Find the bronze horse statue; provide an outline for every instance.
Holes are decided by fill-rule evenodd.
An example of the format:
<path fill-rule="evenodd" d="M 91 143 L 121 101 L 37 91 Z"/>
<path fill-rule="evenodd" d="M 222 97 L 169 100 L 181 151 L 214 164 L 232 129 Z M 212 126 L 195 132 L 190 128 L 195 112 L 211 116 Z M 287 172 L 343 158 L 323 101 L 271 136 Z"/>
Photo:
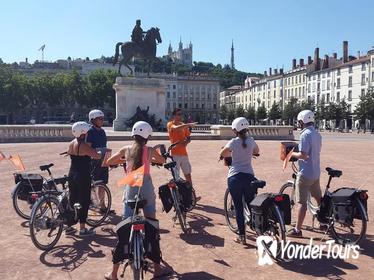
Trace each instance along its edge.
<path fill-rule="evenodd" d="M 159 30 L 158 28 L 153 28 L 148 30 L 143 41 L 139 44 L 132 42 L 124 42 L 126 43 L 119 42 L 116 44 L 115 55 L 113 63 L 114 66 L 118 62 L 119 54 L 119 48 L 121 45 L 122 60 L 119 61 L 119 67 L 118 72 L 121 77 L 121 66 L 123 65 L 127 67 L 130 71 L 132 76 L 133 71 L 128 65 L 130 61 L 133 57 L 142 58 L 148 61 L 148 75 L 149 77 L 150 68 L 152 61 L 156 59 L 156 48 L 157 44 L 162 42 Z"/>

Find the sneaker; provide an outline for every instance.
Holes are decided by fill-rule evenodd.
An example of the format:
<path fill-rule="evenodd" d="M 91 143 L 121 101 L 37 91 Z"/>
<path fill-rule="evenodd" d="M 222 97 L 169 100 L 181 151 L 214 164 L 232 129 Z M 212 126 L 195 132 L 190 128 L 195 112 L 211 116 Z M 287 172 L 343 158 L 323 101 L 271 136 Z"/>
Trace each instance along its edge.
<path fill-rule="evenodd" d="M 302 237 L 302 231 L 300 230 L 296 230 L 296 228 L 293 228 L 289 230 L 287 236 L 292 237 Z"/>
<path fill-rule="evenodd" d="M 73 227 L 66 227 L 65 231 L 65 235 L 73 235 L 76 231 L 77 230 Z"/>
<path fill-rule="evenodd" d="M 79 232 L 79 236 L 82 237 L 86 237 L 95 235 L 95 231 L 92 227 L 91 229 L 83 228 L 85 229 L 81 229 Z"/>

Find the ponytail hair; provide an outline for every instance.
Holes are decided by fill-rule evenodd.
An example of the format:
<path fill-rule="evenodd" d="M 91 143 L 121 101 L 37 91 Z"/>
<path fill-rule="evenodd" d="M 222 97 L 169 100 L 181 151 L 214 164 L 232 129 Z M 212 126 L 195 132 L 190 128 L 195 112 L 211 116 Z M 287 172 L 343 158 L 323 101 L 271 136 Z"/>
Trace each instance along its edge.
<path fill-rule="evenodd" d="M 143 163 L 142 161 L 143 149 L 146 144 L 148 140 L 138 135 L 135 135 L 134 138 L 135 142 L 133 146 L 130 150 L 129 158 L 133 163 L 132 167 L 132 171 L 137 169 L 141 167 Z"/>
<path fill-rule="evenodd" d="M 241 139 L 242 139 L 242 146 L 243 148 L 247 148 L 247 142 L 246 144 L 247 136 L 247 129 L 242 129 L 241 131 L 237 132 L 238 137 Z"/>

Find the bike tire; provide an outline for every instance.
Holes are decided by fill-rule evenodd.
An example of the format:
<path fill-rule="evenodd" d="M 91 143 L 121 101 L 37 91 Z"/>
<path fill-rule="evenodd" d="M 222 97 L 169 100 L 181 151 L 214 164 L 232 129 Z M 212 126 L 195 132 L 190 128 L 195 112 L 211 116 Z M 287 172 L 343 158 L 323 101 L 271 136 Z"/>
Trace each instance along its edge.
<path fill-rule="evenodd" d="M 92 196 L 94 195 L 93 193 L 97 190 L 102 189 L 107 199 L 107 202 L 106 209 L 105 213 L 99 212 L 101 217 L 97 220 L 90 219 L 89 216 L 86 221 L 86 222 L 89 226 L 93 227 L 97 227 L 105 221 L 105 220 L 108 216 L 110 212 L 112 200 L 111 194 L 110 190 L 106 184 L 101 183 L 99 184 L 93 184 L 91 188 L 91 200 L 89 208 L 90 212 L 90 209 L 97 208 L 97 206 L 92 204 L 93 202 Z"/>
<path fill-rule="evenodd" d="M 277 250 L 276 255 L 273 255 L 269 248 L 267 246 L 263 241 L 263 246 L 265 250 L 272 259 L 277 262 L 281 260 L 281 245 L 282 241 L 285 245 L 286 241 L 286 235 L 285 224 L 281 213 L 279 209 L 275 204 L 272 213 L 273 211 L 273 217 L 275 225 L 278 225 L 277 229 L 279 232 L 279 238 L 280 239 L 276 238 L 278 244 L 277 245 Z M 275 235 L 274 231 L 271 233 Z"/>
<path fill-rule="evenodd" d="M 181 210 L 180 205 L 180 204 L 178 196 L 177 191 L 176 189 L 172 189 L 172 195 L 173 199 L 174 207 L 176 214 L 177 217 L 179 221 L 182 230 L 185 234 L 187 231 L 187 227 L 185 215 L 184 216 Z"/>
<path fill-rule="evenodd" d="M 53 214 L 53 210 L 51 206 L 51 203 L 55 204 L 56 208 L 56 218 L 61 215 L 60 214 L 60 205 L 59 201 L 56 196 L 47 195 L 42 197 L 34 204 L 31 214 L 29 226 L 30 233 L 31 239 L 33 243 L 38 249 L 46 251 L 51 250 L 56 244 L 60 238 L 63 230 L 63 223 L 59 223 L 57 227 L 57 233 L 54 238 L 52 242 L 46 245 L 40 243 L 37 238 L 36 233 L 33 229 L 37 224 L 37 219 L 40 219 L 43 214 L 38 215 L 38 212 L 42 206 L 46 203 L 47 203 Z M 46 213 L 44 212 L 46 211 L 41 211 L 42 212 Z"/>
<path fill-rule="evenodd" d="M 355 197 L 354 205 L 355 203 L 355 207 L 359 212 L 359 213 L 362 218 L 362 227 L 359 236 L 355 240 L 347 241 L 347 239 L 340 236 L 339 235 L 336 231 L 334 225 L 334 221 L 330 228 L 333 237 L 336 242 L 337 243 L 341 245 L 355 245 L 359 243 L 366 234 L 367 227 L 366 212 L 363 205 L 359 199 Z"/>
<path fill-rule="evenodd" d="M 135 280 L 139 280 L 141 279 L 142 271 L 142 257 L 143 259 L 142 252 L 143 252 L 142 247 L 142 238 L 140 233 L 134 230 L 133 235 L 133 262 L 132 267 L 133 275 L 133 279 Z"/>
<path fill-rule="evenodd" d="M 224 199 L 224 207 L 225 217 L 227 225 L 231 231 L 237 234 L 238 232 L 238 228 L 237 224 L 233 224 L 230 219 L 230 215 L 234 215 L 232 217 L 236 219 L 235 209 L 228 187 L 225 192 Z"/>
<path fill-rule="evenodd" d="M 19 203 L 18 194 L 21 189 L 21 182 L 19 182 L 14 189 L 12 196 L 13 207 L 18 215 L 22 218 L 28 220 L 30 219 L 30 213 L 32 208 L 31 206 L 30 209 L 29 213 L 27 213 L 24 211 L 20 209 Z M 27 203 L 26 201 L 22 200 L 23 203 Z M 30 206 L 30 204 L 28 205 Z"/>
<path fill-rule="evenodd" d="M 194 188 L 192 186 L 192 193 L 191 202 L 192 200 L 191 206 L 186 209 L 187 212 L 189 212 L 193 210 L 196 206 L 197 201 L 196 200 L 196 193 Z"/>

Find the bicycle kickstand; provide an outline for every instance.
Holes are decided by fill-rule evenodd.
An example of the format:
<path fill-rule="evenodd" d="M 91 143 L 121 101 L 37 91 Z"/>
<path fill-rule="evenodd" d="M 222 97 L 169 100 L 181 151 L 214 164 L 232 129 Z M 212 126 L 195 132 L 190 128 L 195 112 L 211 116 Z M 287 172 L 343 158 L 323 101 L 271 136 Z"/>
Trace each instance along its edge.
<path fill-rule="evenodd" d="M 124 267 L 122 273 L 120 275 L 121 278 L 125 277 L 124 276 L 124 274 L 128 265 L 129 265 L 129 262 L 126 262 L 124 265 Z"/>

